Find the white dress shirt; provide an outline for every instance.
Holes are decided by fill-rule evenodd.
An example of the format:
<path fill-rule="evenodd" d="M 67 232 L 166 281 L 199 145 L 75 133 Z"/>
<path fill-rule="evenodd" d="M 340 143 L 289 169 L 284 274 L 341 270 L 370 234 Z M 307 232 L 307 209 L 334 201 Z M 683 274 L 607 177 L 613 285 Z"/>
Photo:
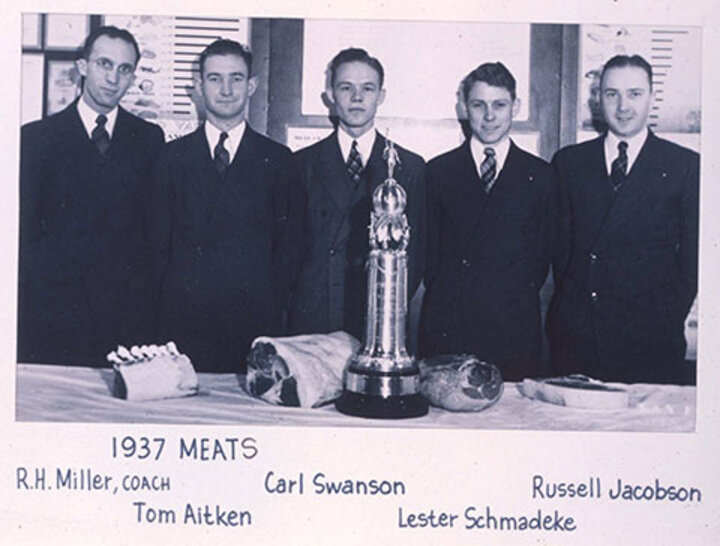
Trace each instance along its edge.
<path fill-rule="evenodd" d="M 226 132 L 228 136 L 223 145 L 229 154 L 229 161 L 232 163 L 245 131 L 246 123 L 243 121 L 229 131 L 224 131 L 216 127 L 208 121 L 205 124 L 205 132 L 209 147 L 211 157 L 214 157 L 214 151 L 219 141 L 222 132 Z"/>
<path fill-rule="evenodd" d="M 81 97 L 77 104 L 78 113 L 84 126 L 89 138 L 92 138 L 92 133 L 97 125 L 96 119 L 100 114 L 91 108 Z M 105 128 L 110 138 L 112 137 L 117 117 L 118 107 L 116 107 L 105 115 L 107 119 Z"/>
<path fill-rule="evenodd" d="M 607 174 L 610 175 L 612 171 L 612 163 L 617 157 L 619 152 L 618 145 L 622 140 L 628 144 L 627 152 L 628 158 L 627 173 L 629 174 L 633 165 L 639 154 L 648 136 L 649 132 L 647 128 L 631 137 L 625 138 L 620 138 L 608 130 L 604 144 L 604 151 Z"/>
<path fill-rule="evenodd" d="M 357 147 L 363 167 L 365 167 L 370 156 L 373 148 L 376 136 L 376 131 L 372 128 L 359 137 L 354 137 L 345 132 L 341 127 L 339 127 L 337 133 L 342 156 L 345 163 L 347 163 L 351 149 L 353 140 L 357 141 Z"/>
<path fill-rule="evenodd" d="M 476 166 L 479 177 L 482 177 L 481 172 L 481 166 L 485 158 L 485 149 L 491 148 L 495 151 L 496 167 L 496 174 L 493 182 L 497 179 L 505 163 L 510 147 L 510 140 L 508 136 L 499 142 L 491 145 L 484 144 L 473 136 L 470 142 L 471 153 Z"/>

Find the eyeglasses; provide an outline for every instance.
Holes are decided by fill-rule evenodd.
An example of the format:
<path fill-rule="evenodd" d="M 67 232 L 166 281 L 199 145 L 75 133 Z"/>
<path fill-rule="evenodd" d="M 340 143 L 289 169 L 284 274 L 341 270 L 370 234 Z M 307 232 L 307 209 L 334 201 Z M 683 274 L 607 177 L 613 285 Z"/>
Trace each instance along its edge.
<path fill-rule="evenodd" d="M 97 67 L 101 70 L 105 72 L 110 72 L 114 71 L 115 67 L 115 63 L 109 59 L 104 57 L 100 57 L 94 60 Z M 128 63 L 122 63 L 117 68 L 117 72 L 119 76 L 123 77 L 127 77 L 131 76 L 134 72 L 134 66 Z"/>

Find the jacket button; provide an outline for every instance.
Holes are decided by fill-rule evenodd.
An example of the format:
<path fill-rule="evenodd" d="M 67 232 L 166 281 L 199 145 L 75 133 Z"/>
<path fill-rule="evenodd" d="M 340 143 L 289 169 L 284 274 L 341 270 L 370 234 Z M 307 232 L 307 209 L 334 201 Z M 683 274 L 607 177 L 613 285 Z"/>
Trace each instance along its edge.
<path fill-rule="evenodd" d="M 594 302 L 598 301 L 599 296 L 597 292 L 593 291 L 590 295 L 591 300 Z"/>
<path fill-rule="evenodd" d="M 203 254 L 203 247 L 200 245 L 199 244 L 196 248 L 196 251 L 199 256 L 202 256 Z"/>
<path fill-rule="evenodd" d="M 467 259 L 463 259 L 462 262 L 461 262 L 464 267 L 469 267 L 470 265 L 469 261 Z"/>
<path fill-rule="evenodd" d="M 331 248 L 329 252 L 330 256 L 334 256 L 336 252 L 337 251 L 333 248 Z"/>
<path fill-rule="evenodd" d="M 595 263 L 597 260 L 597 255 L 593 253 L 589 253 L 591 254 L 589 255 L 591 263 Z"/>

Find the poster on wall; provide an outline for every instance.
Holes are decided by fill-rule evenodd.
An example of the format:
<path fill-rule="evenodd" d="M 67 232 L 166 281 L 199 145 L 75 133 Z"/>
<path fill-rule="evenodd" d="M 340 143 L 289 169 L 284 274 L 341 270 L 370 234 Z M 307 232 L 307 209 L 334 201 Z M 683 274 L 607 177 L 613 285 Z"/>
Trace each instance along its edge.
<path fill-rule="evenodd" d="M 22 48 L 40 48 L 42 44 L 41 14 L 23 14 L 22 19 Z"/>
<path fill-rule="evenodd" d="M 682 140 L 682 144 L 698 149 L 701 118 L 701 76 L 699 63 L 690 61 L 701 57 L 702 30 L 698 27 L 675 27 L 640 25 L 613 25 L 585 24 L 580 26 L 580 61 L 579 72 L 578 131 L 601 133 L 605 129 L 600 106 L 600 76 L 603 64 L 611 57 L 618 54 L 629 55 L 638 54 L 647 59 L 653 70 L 653 86 L 654 98 L 649 119 L 649 127 L 658 133 L 675 135 Z"/>
<path fill-rule="evenodd" d="M 244 44 L 249 43 L 249 23 L 247 19 L 235 17 L 172 16 L 167 15 L 104 15 L 103 23 L 126 29 L 135 36 L 141 51 L 141 57 L 137 67 L 135 81 L 121 102 L 122 106 L 137 116 L 157 123 L 163 127 L 167 139 L 172 140 L 195 129 L 202 114 L 198 107 L 194 89 L 194 81 L 199 53 L 212 41 L 222 38 L 232 39 Z"/>
<path fill-rule="evenodd" d="M 37 82 L 42 82 L 44 77 L 44 55 L 40 53 L 25 53 L 22 58 L 22 81 L 23 89 L 27 89 L 22 96 L 21 118 L 23 123 L 42 118 L 44 103 L 43 87 L 37 84 Z"/>
<path fill-rule="evenodd" d="M 47 85 L 45 110 L 47 115 L 51 115 L 61 111 L 74 101 L 80 93 L 81 78 L 74 61 L 62 60 L 47 60 Z"/>
<path fill-rule="evenodd" d="M 117 283 L 129 277 L 116 248 L 83 243 L 129 211 L 150 212 L 130 219 L 132 227 L 161 224 L 168 219 L 152 213 L 171 202 L 179 211 L 169 229 L 199 224 L 186 241 L 188 264 L 222 273 L 234 256 L 262 272 L 267 265 L 217 233 L 248 229 L 258 239 L 278 228 L 288 217 L 266 215 L 264 204 L 276 198 L 279 178 L 294 170 L 274 170 L 276 155 L 258 153 L 235 163 L 238 179 L 218 177 L 205 140 L 169 144 L 168 149 L 197 152 L 163 156 L 176 169 L 167 194 L 159 195 L 153 168 L 134 168 L 123 154 L 89 165 L 86 152 L 70 156 L 68 140 L 54 139 L 62 169 L 43 168 L 55 149 L 24 149 L 23 164 L 40 173 L 31 189 L 41 215 L 27 203 L 28 185 L 20 189 L 20 122 L 6 123 L 0 131 L 11 144 L 0 192 L 3 305 L 0 309 L 0 388 L 5 388 L 0 416 L 0 544 L 202 545 L 488 545 L 617 546 L 714 544 L 720 534 L 720 473 L 716 472 L 720 440 L 720 351 L 712 333 L 720 330 L 720 293 L 714 285 L 720 265 L 720 242 L 713 216 L 720 199 L 720 185 L 713 183 L 720 132 L 718 85 L 701 97 L 708 116 L 702 129 L 699 122 L 701 82 L 720 65 L 720 36 L 711 36 L 709 48 L 681 47 L 673 64 L 690 64 L 663 84 L 680 109 L 658 106 L 653 123 L 669 134 L 701 140 L 701 335 L 688 333 L 689 359 L 699 358 L 697 383 L 596 381 L 583 375 L 505 380 L 487 363 L 454 354 L 417 378 L 432 403 L 426 415 L 404 419 L 362 417 L 339 412 L 333 401 L 343 390 L 343 370 L 357 347 L 340 332 L 338 345 L 322 334 L 305 340 L 263 337 L 253 351 L 251 373 L 202 371 L 194 354 L 149 329 L 143 338 L 114 341 L 93 365 L 18 360 L 17 308 L 48 309 L 43 301 L 18 298 L 18 258 L 40 242 L 58 250 L 38 267 L 79 292 L 78 302 L 95 307 L 102 321 L 120 316 L 100 290 L 90 291 L 102 264 Z M 162 126 L 169 140 L 190 132 L 200 119 L 193 87 L 198 51 L 221 35 L 248 43 L 250 24 L 271 76 L 281 69 L 303 71 L 302 96 L 291 107 L 273 100 L 273 77 L 266 83 L 268 115 L 285 124 L 288 146 L 294 151 L 322 140 L 333 128 L 302 116 L 328 116 L 321 96 L 326 63 L 342 46 L 361 45 L 384 61 L 393 98 L 374 127 L 382 133 L 392 123 L 397 144 L 435 156 L 438 140 L 457 148 L 464 139 L 457 127 L 456 96 L 459 79 L 483 60 L 501 60 L 515 73 L 524 110 L 518 117 L 524 130 L 539 111 L 547 123 L 512 138 L 515 146 L 538 156 L 547 130 L 555 140 L 594 131 L 590 84 L 601 51 L 621 51 L 613 32 L 633 30 L 648 13 L 634 8 L 608 18 L 638 23 L 622 27 L 573 22 L 597 18 L 572 2 L 529 2 L 510 16 L 500 6 L 414 5 L 424 21 L 385 2 L 372 19 L 358 20 L 354 6 L 323 2 L 322 10 L 286 5 L 285 18 L 305 16 L 304 46 L 281 51 L 278 18 L 263 18 L 274 0 L 210 6 L 201 18 L 197 3 L 172 8 L 192 15 L 169 15 L 170 5 L 147 0 L 131 15 L 105 15 L 92 20 L 128 28 L 139 39 L 142 56 L 122 106 L 137 116 Z M 523 197 L 544 182 L 535 174 L 551 170 L 538 159 L 515 179 L 520 190 L 493 212 L 504 229 L 484 229 L 478 199 L 491 208 L 510 184 L 485 191 L 468 152 L 459 168 L 435 169 L 435 182 L 451 187 L 433 202 L 450 223 L 466 219 L 479 240 L 507 231 L 534 235 L 540 230 L 525 221 Z M 47 67 L 42 77 L 12 80 L 0 106 L 3 119 L 16 120 L 21 98 L 37 97 L 47 86 L 47 113 L 65 108 L 78 94 L 78 75 L 71 60 L 31 60 L 33 71 Z M 503 243 L 476 255 L 483 265 L 470 275 L 470 260 L 452 254 L 446 263 L 460 272 L 447 286 L 478 286 L 504 266 L 524 265 L 541 245 L 511 253 Z M 327 199 L 308 200 L 307 219 L 322 230 L 329 224 L 338 191 L 350 193 L 345 167 L 334 149 L 336 170 L 316 180 L 329 188 Z M 531 77 L 564 57 L 574 60 L 570 76 L 559 72 L 550 102 L 572 96 L 560 109 L 531 103 Z M 385 297 L 404 313 L 399 277 L 384 270 L 376 291 L 362 292 L 369 306 Z M 673 19 L 673 30 L 694 31 L 704 15 L 698 9 L 666 16 L 661 8 L 641 35 Z M 468 327 L 469 337 L 488 333 L 459 311 L 468 299 L 461 290 L 446 302 L 453 328 Z M 245 277 L 216 283 L 211 305 L 220 309 L 235 289 L 264 303 L 267 299 L 247 289 Z M 239 306 L 226 316 L 199 312 L 184 297 L 175 303 L 201 324 L 251 314 Z M 598 51 L 561 38 L 614 28 Z M 54 175 L 73 168 L 110 173 L 81 186 L 74 175 L 54 185 Z M 9 39 L 0 33 L 0 50 L 15 63 L 20 58 L 18 32 Z M 518 273 L 519 290 L 497 290 L 499 298 L 511 303 L 535 282 Z M 229 214 L 236 204 L 249 202 L 255 189 L 267 200 L 240 217 Z M 658 222 L 650 253 L 666 252 L 667 224 Z M 87 253 L 92 260 L 86 277 L 69 276 L 66 271 Z M 389 146 L 379 173 L 404 174 Z M 606 255 L 582 254 L 582 265 L 602 274 Z M 195 271 L 176 278 L 187 294 L 198 293 Z M 319 255 L 325 272 L 340 254 L 332 244 Z M 363 242 L 378 216 L 357 215 Z M 650 192 L 632 202 L 637 211 L 657 203 Z M 632 247 L 617 263 L 641 263 L 640 250 Z M 384 336 L 404 332 L 401 320 L 387 320 Z M 89 319 L 60 340 L 84 339 Z M 140 170 L 149 182 L 135 193 L 129 181 Z M 133 204 L 106 198 L 103 215 L 95 205 L 113 190 Z M 672 267 L 648 272 L 648 285 L 673 272 Z M 650 301 L 668 295 L 667 283 L 643 295 Z M 19 219 L 33 231 L 20 250 Z M 630 213 L 617 231 L 620 243 L 635 219 Z M 403 193 L 392 191 L 385 203 L 394 209 Z M 134 257 L 141 259 L 154 240 L 142 241 Z M 94 152 L 77 122 L 74 129 L 86 149 Z M 704 24 L 720 29 L 720 11 Z M 505 324 L 513 327 L 524 315 L 524 309 Z M 411 241 L 425 226 L 410 225 Z M 517 336 L 505 341 L 511 350 L 519 346 Z M 368 383 L 382 382 L 382 374 L 368 375 Z M 465 193 L 457 181 L 475 181 Z M 276 148 L 278 158 L 290 158 L 288 151 Z M 442 244 L 466 248 L 461 239 Z M 405 220 L 392 213 L 379 219 Z M 568 327 L 581 314 L 568 314 Z M 595 292 L 577 296 L 596 301 Z M 335 282 L 321 272 L 320 282 Z"/>
<path fill-rule="evenodd" d="M 326 86 L 326 71 L 328 63 L 337 52 L 347 47 L 361 47 L 382 61 L 386 74 L 386 88 L 392 90 L 384 100 L 382 116 L 394 118 L 429 119 L 456 119 L 457 95 L 462 78 L 482 62 L 501 60 L 515 76 L 521 105 L 516 121 L 528 120 L 530 61 L 530 24 L 498 24 L 427 22 L 417 22 L 411 25 L 402 22 L 310 19 L 305 21 L 303 49 L 303 83 L 302 114 L 307 115 L 327 115 L 327 109 L 322 96 Z"/>
<path fill-rule="evenodd" d="M 60 14 L 52 13 L 47 15 L 46 20 L 46 26 L 45 45 L 47 49 L 68 50 L 78 49 L 82 44 L 89 31 L 89 16 L 85 15 L 65 14 Z"/>

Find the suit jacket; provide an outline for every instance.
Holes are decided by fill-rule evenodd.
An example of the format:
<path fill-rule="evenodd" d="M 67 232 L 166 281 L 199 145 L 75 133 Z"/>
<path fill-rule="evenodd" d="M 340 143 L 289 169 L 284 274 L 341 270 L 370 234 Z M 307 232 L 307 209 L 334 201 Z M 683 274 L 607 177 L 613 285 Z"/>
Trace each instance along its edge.
<path fill-rule="evenodd" d="M 428 256 L 425 280 L 426 288 L 420 323 L 420 353 L 424 356 L 452 353 L 470 353 L 499 365 L 504 378 L 516 380 L 537 373 L 542 345 L 541 313 L 538 293 L 546 277 L 551 257 L 553 215 L 555 194 L 551 169 L 547 163 L 511 144 L 505 163 L 490 193 L 486 195 L 467 140 L 463 145 L 432 160 L 428 165 Z"/>
<path fill-rule="evenodd" d="M 168 144 L 160 163 L 158 207 L 156 216 L 162 291 L 160 306 L 161 331 L 189 356 L 198 370 L 216 372 L 244 372 L 251 342 L 258 335 L 280 335 L 282 313 L 303 252 L 304 220 L 304 197 L 297 170 L 289 149 L 257 133 L 248 126 L 223 180 L 214 166 L 203 125 L 194 132 Z"/>
<path fill-rule="evenodd" d="M 552 161 L 562 186 L 561 243 L 556 261 L 557 285 L 549 315 L 549 333 L 554 366 L 557 373 L 582 372 L 608 380 L 662 382 L 682 382 L 685 349 L 684 322 L 697 291 L 699 155 L 662 139 L 650 133 L 620 191 L 614 195 L 606 170 L 603 137 L 560 150 Z"/>
<path fill-rule="evenodd" d="M 20 251 L 18 333 L 18 361 L 97 366 L 106 366 L 105 355 L 119 344 L 142 343 L 151 326 L 151 267 L 148 228 L 152 173 L 164 139 L 160 128 L 119 109 L 107 158 L 103 158 L 89 138 L 74 104 L 49 118 L 24 125 L 21 132 L 20 202 Z"/>
<path fill-rule="evenodd" d="M 368 228 L 372 209 L 372 191 L 387 178 L 388 170 L 383 154 L 385 139 L 378 134 L 359 183 L 354 187 L 346 168 L 337 139 L 337 133 L 333 133 L 323 140 L 296 153 L 301 167 L 308 198 L 308 247 L 299 278 L 293 294 L 289 317 L 289 325 L 292 333 L 324 333 L 342 329 L 361 339 L 365 321 L 367 294 L 366 262 L 369 250 Z M 408 302 L 417 288 L 422 276 L 425 241 L 425 164 L 421 157 L 396 145 L 401 161 L 393 176 L 407 193 L 406 214 L 411 230 L 408 252 Z"/>

